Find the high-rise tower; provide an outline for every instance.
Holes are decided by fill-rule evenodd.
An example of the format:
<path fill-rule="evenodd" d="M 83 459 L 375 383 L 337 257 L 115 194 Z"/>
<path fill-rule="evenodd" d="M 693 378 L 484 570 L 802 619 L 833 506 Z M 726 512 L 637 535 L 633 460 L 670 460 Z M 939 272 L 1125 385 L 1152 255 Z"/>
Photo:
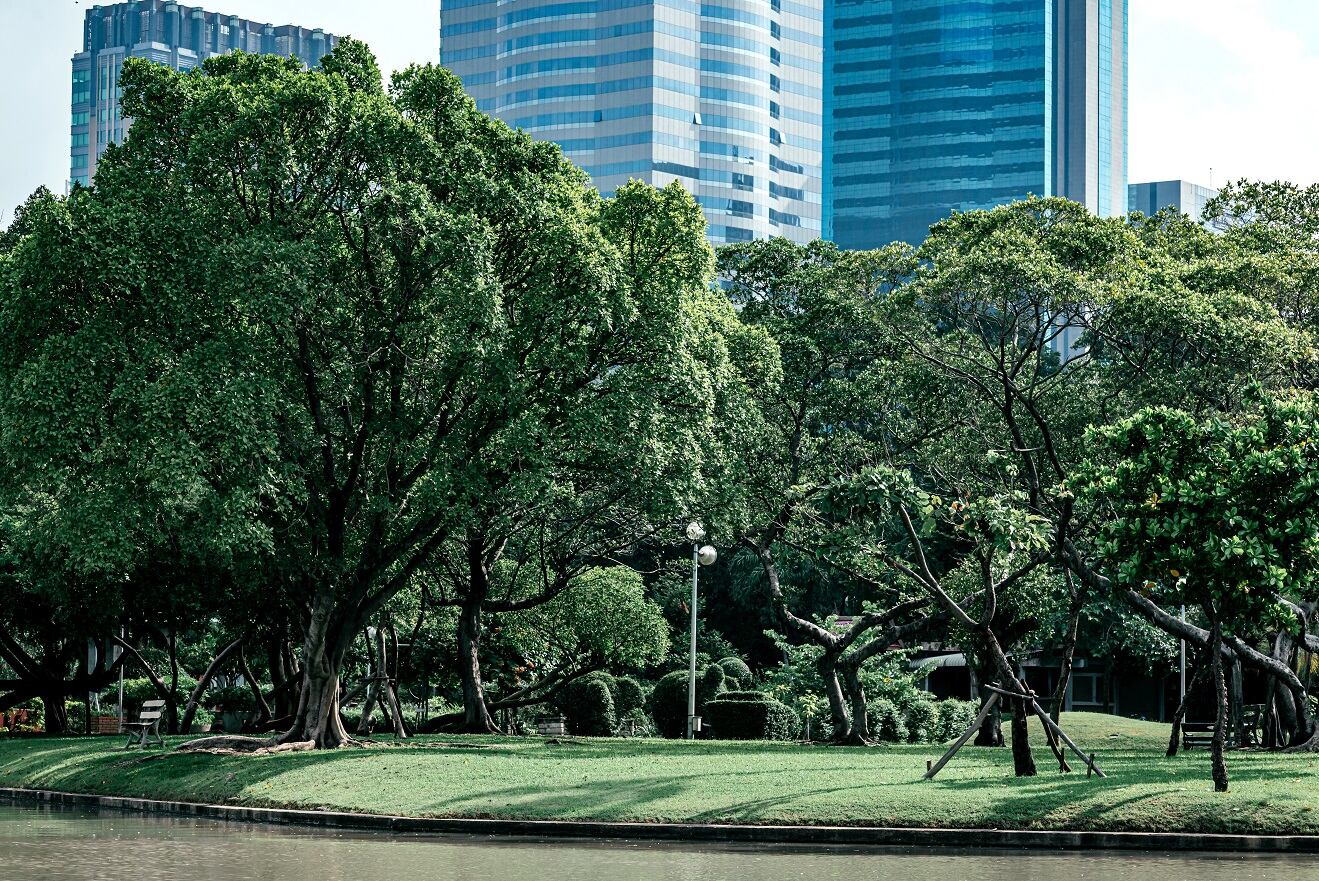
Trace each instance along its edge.
<path fill-rule="evenodd" d="M 130 124 L 120 113 L 119 78 L 126 58 L 144 58 L 182 71 L 195 68 L 208 57 L 237 50 L 299 58 L 310 67 L 316 65 L 331 50 L 338 39 L 333 35 L 292 25 L 274 26 L 164 0 L 130 0 L 116 4 L 92 6 L 85 15 L 83 50 L 73 56 L 70 182 L 87 185 L 94 175 L 98 159 L 109 144 L 122 142 Z"/>
<path fill-rule="evenodd" d="M 1124 214 L 1127 200 L 1127 0 L 829 0 L 826 16 L 825 120 L 825 234 L 847 248 L 873 248 L 897 239 L 919 244 L 931 224 L 955 211 L 988 208 L 1032 195 L 1059 195 L 1078 200 L 1100 215 Z"/>
<path fill-rule="evenodd" d="M 458 75 L 481 109 L 536 138 L 558 142 L 568 157 L 585 168 L 606 195 L 633 177 L 661 187 L 677 179 L 695 195 L 709 221 L 709 236 L 715 244 L 779 235 L 803 242 L 820 236 L 821 194 L 822 0 L 446 0 L 441 9 L 441 62 Z"/>

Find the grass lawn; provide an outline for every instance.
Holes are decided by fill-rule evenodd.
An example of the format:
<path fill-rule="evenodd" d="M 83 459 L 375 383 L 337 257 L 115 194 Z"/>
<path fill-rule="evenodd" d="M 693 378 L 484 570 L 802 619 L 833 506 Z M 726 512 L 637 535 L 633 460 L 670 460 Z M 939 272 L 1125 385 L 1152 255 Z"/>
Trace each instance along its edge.
<path fill-rule="evenodd" d="M 1062 723 L 1082 748 L 1094 751 L 1108 779 L 1058 774 L 1046 746 L 1036 751 L 1039 777 L 1019 780 L 1012 776 L 1010 751 L 967 747 L 933 782 L 921 780 L 927 759 L 936 759 L 943 749 L 928 745 L 846 748 L 759 743 L 586 739 L 556 746 L 534 738 L 417 738 L 404 745 L 253 757 L 122 752 L 118 738 L 54 739 L 0 738 L 0 786 L 273 807 L 315 808 L 421 816 L 1007 828 L 1319 834 L 1319 756 L 1245 752 L 1229 754 L 1230 793 L 1213 794 L 1207 750 L 1164 758 L 1168 726 L 1094 714 L 1067 714 Z"/>

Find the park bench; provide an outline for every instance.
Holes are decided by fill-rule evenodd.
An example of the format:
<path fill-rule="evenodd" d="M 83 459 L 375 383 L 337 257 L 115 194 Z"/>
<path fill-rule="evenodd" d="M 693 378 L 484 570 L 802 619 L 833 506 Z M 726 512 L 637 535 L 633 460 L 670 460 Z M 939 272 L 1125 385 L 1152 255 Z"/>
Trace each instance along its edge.
<path fill-rule="evenodd" d="M 125 726 L 129 732 L 129 737 L 125 749 L 131 749 L 136 746 L 144 748 L 149 745 L 152 737 L 161 748 L 165 745 L 159 729 L 164 710 L 165 700 L 152 700 L 144 702 L 136 721 L 126 722 Z"/>

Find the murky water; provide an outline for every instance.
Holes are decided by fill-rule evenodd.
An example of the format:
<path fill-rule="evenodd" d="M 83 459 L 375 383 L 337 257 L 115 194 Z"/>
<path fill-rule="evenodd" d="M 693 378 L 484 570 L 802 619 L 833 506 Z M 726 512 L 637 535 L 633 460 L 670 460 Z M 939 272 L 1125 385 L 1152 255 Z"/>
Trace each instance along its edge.
<path fill-rule="evenodd" d="M 876 850 L 849 848 L 768 848 L 753 846 L 687 846 L 621 842 L 575 843 L 437 836 L 391 836 L 249 826 L 197 820 L 0 806 L 0 881 L 121 881 L 413 881 L 752 881 L 829 881 L 1005 881 L 1258 881 L 1319 879 L 1319 857 L 1212 856 L 1122 853 L 963 852 L 930 850 Z"/>

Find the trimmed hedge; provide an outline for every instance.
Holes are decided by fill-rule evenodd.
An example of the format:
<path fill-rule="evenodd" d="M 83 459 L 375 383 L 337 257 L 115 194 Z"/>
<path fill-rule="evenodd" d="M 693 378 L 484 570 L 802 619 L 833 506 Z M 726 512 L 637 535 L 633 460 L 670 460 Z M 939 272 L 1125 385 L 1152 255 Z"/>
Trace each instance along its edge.
<path fill-rule="evenodd" d="M 644 690 L 637 680 L 629 676 L 615 677 L 616 689 L 612 694 L 616 711 L 620 719 L 625 717 L 644 706 L 645 696 Z"/>
<path fill-rule="evenodd" d="M 685 737 L 687 723 L 688 671 L 680 670 L 667 674 L 659 680 L 652 695 L 652 716 L 657 730 L 661 736 L 671 739 Z M 699 675 L 697 683 L 697 714 L 704 715 L 703 709 L 710 700 L 726 691 L 725 674 L 721 667 L 711 664 Z"/>
<path fill-rule="evenodd" d="M 748 665 L 738 657 L 726 657 L 717 662 L 718 666 L 723 670 L 728 680 L 732 680 L 736 685 L 730 684 L 730 688 L 748 688 L 752 683 L 752 673 Z"/>
<path fill-rule="evenodd" d="M 595 678 L 586 682 L 582 688 L 581 704 L 577 707 L 577 715 L 568 718 L 568 728 L 571 734 L 579 736 L 608 737 L 614 734 L 618 724 L 618 719 L 610 690 L 607 683 L 601 678 Z"/>
<path fill-rule="evenodd" d="M 613 734 L 618 715 L 617 704 L 621 699 L 621 691 L 614 677 L 607 672 L 596 671 L 567 684 L 557 697 L 556 704 L 566 718 L 568 731 L 577 736 L 609 736 Z M 606 730 L 602 729 L 603 721 L 612 716 L 615 722 Z M 603 687 L 603 694 L 595 685 Z"/>
<path fill-rule="evenodd" d="M 726 699 L 724 695 L 705 704 L 705 714 L 708 718 L 715 738 L 733 740 L 770 740 L 787 741 L 796 739 L 801 724 L 797 714 L 789 707 L 762 694 L 758 700 L 746 696 L 755 692 L 735 692 L 739 697 L 735 699 Z"/>

